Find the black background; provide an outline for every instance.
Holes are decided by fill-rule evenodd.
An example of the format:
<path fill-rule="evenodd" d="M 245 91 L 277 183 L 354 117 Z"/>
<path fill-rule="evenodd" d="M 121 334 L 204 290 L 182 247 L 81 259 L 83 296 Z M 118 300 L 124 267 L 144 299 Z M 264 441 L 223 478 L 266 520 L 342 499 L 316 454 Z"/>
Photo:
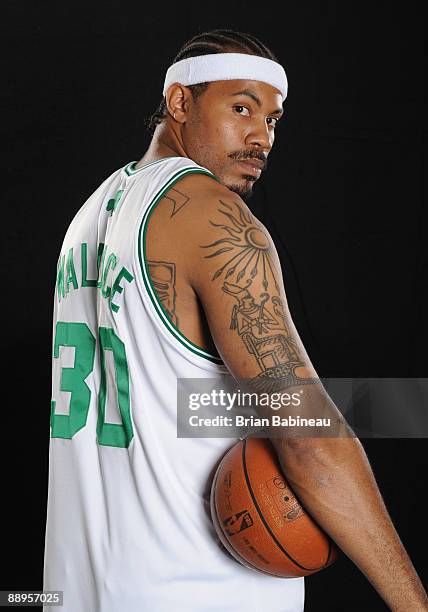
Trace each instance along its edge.
<path fill-rule="evenodd" d="M 425 302 L 427 283 L 427 254 L 424 241 L 428 218 L 424 198 L 426 184 L 423 19 L 417 4 L 394 5 L 389 2 L 348 2 L 249 2 L 153 4 L 108 2 L 3 3 L 7 60 L 3 85 L 5 130 L 2 192 L 2 270 L 3 352 L 2 481 L 4 491 L 1 520 L 3 565 L 0 589 L 41 589 L 46 503 L 49 430 L 51 323 L 56 261 L 67 224 L 93 190 L 115 169 L 142 156 L 150 140 L 142 122 L 158 106 L 165 71 L 183 42 L 196 33 L 225 26 L 256 35 L 276 52 L 289 77 L 289 94 L 268 169 L 249 205 L 271 231 L 280 254 L 291 311 L 305 346 L 321 376 L 427 377 Z M 423 581 L 428 579 L 424 496 L 428 461 L 426 441 L 422 439 L 362 440 L 395 525 Z M 384 605 L 363 575 L 346 559 L 306 581 L 306 610 L 385 610 Z"/>

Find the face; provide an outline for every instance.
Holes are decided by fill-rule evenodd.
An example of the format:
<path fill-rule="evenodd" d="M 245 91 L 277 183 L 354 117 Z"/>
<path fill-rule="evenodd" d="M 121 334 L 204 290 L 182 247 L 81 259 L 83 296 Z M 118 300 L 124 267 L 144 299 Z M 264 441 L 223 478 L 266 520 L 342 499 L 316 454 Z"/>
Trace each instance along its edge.
<path fill-rule="evenodd" d="M 230 189 L 247 199 L 252 193 L 253 186 L 267 166 L 267 158 L 274 142 L 275 128 L 282 114 L 282 97 L 279 91 L 270 85 L 258 81 L 242 80 L 211 82 L 206 90 L 195 100 L 188 98 L 188 110 L 182 128 L 183 145 L 186 152 L 191 159 L 210 170 Z"/>

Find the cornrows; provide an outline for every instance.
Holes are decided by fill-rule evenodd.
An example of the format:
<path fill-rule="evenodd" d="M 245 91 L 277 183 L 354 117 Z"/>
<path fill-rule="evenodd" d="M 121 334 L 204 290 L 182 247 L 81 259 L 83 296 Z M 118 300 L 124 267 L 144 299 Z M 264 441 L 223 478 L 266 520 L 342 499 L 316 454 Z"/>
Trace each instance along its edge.
<path fill-rule="evenodd" d="M 227 29 L 217 29 L 212 31 L 199 34 L 193 37 L 185 43 L 172 62 L 175 63 L 183 59 L 196 56 L 230 52 L 243 53 L 260 56 L 274 61 L 278 61 L 274 54 L 260 41 L 255 37 L 249 34 Z M 158 108 L 146 121 L 146 126 L 149 131 L 153 132 L 157 125 L 161 123 L 167 114 L 167 109 L 164 97 Z M 188 87 L 190 88 L 194 100 L 206 90 L 208 83 L 202 83 Z"/>

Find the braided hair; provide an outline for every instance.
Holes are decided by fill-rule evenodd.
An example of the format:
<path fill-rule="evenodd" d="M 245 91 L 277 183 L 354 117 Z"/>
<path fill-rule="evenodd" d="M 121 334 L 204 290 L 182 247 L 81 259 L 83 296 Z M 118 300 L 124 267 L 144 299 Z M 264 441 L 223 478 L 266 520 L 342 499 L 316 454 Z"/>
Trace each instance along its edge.
<path fill-rule="evenodd" d="M 254 36 L 228 29 L 217 29 L 212 31 L 199 34 L 195 36 L 185 43 L 176 56 L 173 63 L 190 57 L 220 53 L 243 53 L 251 55 L 255 55 L 275 61 L 278 61 L 274 54 L 261 42 Z M 163 121 L 167 114 L 166 100 L 164 96 L 158 108 L 146 121 L 146 126 L 149 131 L 153 132 L 158 124 Z M 207 82 L 189 86 L 193 99 L 196 100 L 207 88 L 210 83 Z"/>

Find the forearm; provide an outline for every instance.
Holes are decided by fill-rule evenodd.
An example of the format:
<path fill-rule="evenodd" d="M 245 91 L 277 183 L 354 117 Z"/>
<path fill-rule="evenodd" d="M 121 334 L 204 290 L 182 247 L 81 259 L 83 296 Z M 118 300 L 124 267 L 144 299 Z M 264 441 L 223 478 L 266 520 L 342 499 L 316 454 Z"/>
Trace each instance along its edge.
<path fill-rule="evenodd" d="M 273 440 L 285 475 L 304 506 L 319 524 L 366 576 L 390 608 L 395 611 L 428 610 L 428 601 L 426 593 L 391 521 L 377 486 L 366 455 L 359 441 L 355 437 L 341 438 L 328 438 Z"/>

